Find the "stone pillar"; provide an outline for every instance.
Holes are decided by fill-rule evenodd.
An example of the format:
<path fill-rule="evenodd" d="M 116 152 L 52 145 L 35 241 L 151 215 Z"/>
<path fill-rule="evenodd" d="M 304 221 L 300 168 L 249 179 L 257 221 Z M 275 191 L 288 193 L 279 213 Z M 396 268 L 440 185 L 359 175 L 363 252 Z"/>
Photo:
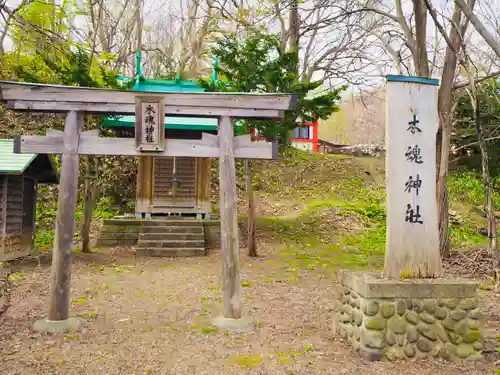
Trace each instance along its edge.
<path fill-rule="evenodd" d="M 386 170 L 387 242 L 384 270 L 384 276 L 394 278 L 408 277 L 415 278 L 442 277 L 441 259 L 439 249 L 438 217 L 436 191 L 436 135 L 439 121 L 437 108 L 438 84 L 437 80 L 403 76 L 388 76 L 386 90 Z"/>

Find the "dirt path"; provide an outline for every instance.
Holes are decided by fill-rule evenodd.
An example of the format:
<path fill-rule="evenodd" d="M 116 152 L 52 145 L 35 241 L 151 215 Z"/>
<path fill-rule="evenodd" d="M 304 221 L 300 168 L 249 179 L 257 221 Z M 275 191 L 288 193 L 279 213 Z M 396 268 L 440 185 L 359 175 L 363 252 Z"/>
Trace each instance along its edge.
<path fill-rule="evenodd" d="M 242 255 L 242 270 L 244 314 L 255 318 L 257 325 L 255 332 L 242 334 L 213 331 L 209 321 L 220 312 L 221 295 L 219 254 L 213 254 L 207 258 L 169 260 L 158 258 L 135 259 L 132 251 L 123 251 L 118 255 L 109 253 L 77 256 L 74 268 L 71 312 L 84 318 L 83 330 L 65 335 L 38 334 L 31 329 L 33 322 L 43 314 L 50 280 L 50 264 L 33 262 L 16 265 L 17 271 L 24 273 L 20 280 L 14 281 L 10 307 L 0 322 L 0 373 L 9 375 L 82 374 L 134 375 L 139 374 L 280 374 L 419 375 L 491 374 L 491 364 L 466 362 L 459 364 L 447 364 L 435 361 L 400 363 L 364 363 L 341 341 L 334 338 L 332 332 L 333 282 L 312 271 L 287 270 L 278 257 L 272 255 L 253 260 Z"/>

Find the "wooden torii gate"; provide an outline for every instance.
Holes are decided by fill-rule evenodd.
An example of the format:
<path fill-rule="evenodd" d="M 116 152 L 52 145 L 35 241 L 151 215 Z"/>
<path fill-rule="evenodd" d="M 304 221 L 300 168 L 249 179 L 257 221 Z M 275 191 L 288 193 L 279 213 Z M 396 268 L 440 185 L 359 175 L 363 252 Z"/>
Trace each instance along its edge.
<path fill-rule="evenodd" d="M 220 190 L 221 249 L 223 260 L 224 315 L 221 325 L 237 326 L 241 316 L 241 303 L 239 273 L 239 249 L 237 219 L 235 158 L 258 159 L 271 159 L 277 156 L 276 143 L 252 143 L 249 136 L 233 136 L 233 118 L 282 118 L 285 110 L 294 109 L 297 96 L 288 94 L 180 93 L 147 93 L 147 97 L 153 96 L 165 115 L 174 116 L 218 117 L 219 121 L 218 135 L 203 134 L 201 140 L 161 139 L 156 152 L 142 151 L 134 139 L 118 138 L 101 138 L 96 131 L 81 132 L 86 114 L 136 114 L 136 105 L 145 95 L 141 92 L 48 85 L 0 81 L 0 100 L 11 110 L 45 112 L 66 112 L 64 133 L 48 129 L 46 136 L 20 136 L 15 140 L 14 152 L 22 153 L 62 154 L 62 159 L 53 254 L 51 287 L 48 317 L 35 323 L 35 329 L 42 331 L 62 331 L 76 328 L 79 324 L 77 319 L 69 317 L 69 296 L 71 281 L 72 249 L 74 222 L 77 200 L 77 188 L 79 155 L 133 155 L 218 157 L 220 162 L 219 178 Z"/>

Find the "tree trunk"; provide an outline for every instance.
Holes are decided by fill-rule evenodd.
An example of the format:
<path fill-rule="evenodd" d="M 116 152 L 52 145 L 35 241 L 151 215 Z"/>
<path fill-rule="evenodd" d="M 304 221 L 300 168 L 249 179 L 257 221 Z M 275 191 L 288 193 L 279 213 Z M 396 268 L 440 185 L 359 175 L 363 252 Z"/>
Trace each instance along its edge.
<path fill-rule="evenodd" d="M 480 116 L 480 102 L 477 93 L 471 96 L 471 101 L 474 111 L 474 116 L 475 128 L 479 143 L 481 155 L 482 174 L 484 187 L 485 201 L 485 209 L 488 226 L 487 230 L 488 238 L 488 250 L 495 262 L 497 257 L 498 243 L 495 214 L 493 205 L 492 190 L 490 181 L 489 164 L 489 157 L 485 138 Z M 471 83 L 471 85 L 475 85 L 475 83 Z"/>
<path fill-rule="evenodd" d="M 252 165 L 250 160 L 245 159 L 245 172 L 246 184 L 248 207 L 248 220 L 247 224 L 248 242 L 248 255 L 252 257 L 258 257 L 256 246 L 255 219 L 255 207 L 253 190 L 252 181 Z"/>
<path fill-rule="evenodd" d="M 483 127 L 481 123 L 481 116 L 479 108 L 479 98 L 476 96 L 474 112 L 474 121 L 476 125 L 476 131 L 479 142 L 479 147 L 481 151 L 481 166 L 483 177 L 484 189 L 485 205 L 486 217 L 488 221 L 488 250 L 494 259 L 497 255 L 498 246 L 497 227 L 495 217 L 495 212 L 493 206 L 493 197 L 490 180 L 490 172 L 488 151 L 484 137 Z"/>
<path fill-rule="evenodd" d="M 4 46 L 3 46 L 5 38 L 6 38 L 7 32 L 7 28 L 9 25 L 7 24 L 3 27 L 5 27 L 5 31 L 4 29 L 0 34 L 0 58 L 2 58 L 5 54 Z"/>
<path fill-rule="evenodd" d="M 490 32 L 486 28 L 483 24 L 476 16 L 470 6 L 463 0 L 455 0 L 455 3 L 460 9 L 471 23 L 473 24 L 476 30 L 483 38 L 487 43 L 494 51 L 500 59 L 500 44 Z"/>
<path fill-rule="evenodd" d="M 96 203 L 98 195 L 98 187 L 95 179 L 97 178 L 96 167 L 97 167 L 96 160 L 92 161 L 91 157 L 87 155 L 86 158 L 86 165 L 85 186 L 84 193 L 85 191 L 84 212 L 84 220 L 81 232 L 82 242 L 82 253 L 90 253 L 90 232 L 93 213 Z M 91 167 L 93 163 L 95 167 Z"/>
<path fill-rule="evenodd" d="M 437 139 L 440 143 L 438 148 L 437 161 L 437 196 L 439 219 L 440 252 L 442 257 L 445 258 L 449 256 L 450 247 L 449 240 L 449 222 L 447 180 L 449 161 L 449 152 L 451 133 L 453 122 L 453 87 L 457 62 L 457 53 L 460 49 L 461 37 L 458 30 L 458 27 L 450 26 L 450 39 L 452 46 L 447 45 L 445 56 L 444 67 L 441 79 L 441 85 L 439 90 L 438 99 L 439 129 Z M 460 25 L 462 19 L 460 10 L 455 6 L 454 12 L 452 20 L 455 25 Z"/>
<path fill-rule="evenodd" d="M 298 0 L 292 0 L 290 7 L 290 16 L 289 20 L 290 24 L 289 35 L 289 49 L 290 51 L 294 50 L 298 50 L 299 46 L 299 26 L 300 28 L 299 19 L 298 4 Z"/>
<path fill-rule="evenodd" d="M 415 18 L 415 54 L 414 58 L 416 75 L 421 77 L 428 78 L 430 74 L 429 71 L 429 66 L 427 50 L 426 28 L 427 24 L 427 9 L 423 0 L 413 0 L 413 6 Z"/>
<path fill-rule="evenodd" d="M 470 90 L 469 94 L 474 113 L 474 120 L 476 133 L 481 154 L 481 163 L 485 197 L 484 208 L 486 213 L 487 223 L 488 251 L 492 257 L 492 266 L 494 271 L 495 283 L 495 289 L 500 285 L 500 254 L 498 251 L 498 239 L 496 225 L 496 221 L 493 203 L 492 193 L 492 189 L 490 181 L 489 164 L 489 157 L 484 132 L 481 121 L 480 108 L 480 101 L 477 92 L 476 84 L 473 76 L 469 72 L 469 80 Z"/>

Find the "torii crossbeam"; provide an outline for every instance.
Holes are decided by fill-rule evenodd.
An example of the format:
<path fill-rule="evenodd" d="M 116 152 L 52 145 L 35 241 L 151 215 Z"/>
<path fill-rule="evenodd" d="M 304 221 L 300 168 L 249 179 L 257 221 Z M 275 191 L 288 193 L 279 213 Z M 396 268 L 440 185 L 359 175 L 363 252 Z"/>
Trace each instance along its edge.
<path fill-rule="evenodd" d="M 94 131 L 81 133 L 85 114 L 135 114 L 137 97 L 145 96 L 143 92 L 111 90 L 0 81 L 0 100 L 11 110 L 46 112 L 67 112 L 64 132 L 49 130 L 46 136 L 18 136 L 14 146 L 16 153 L 32 153 L 61 154 L 62 158 L 52 268 L 51 296 L 47 318 L 36 323 L 35 328 L 44 331 L 61 331 L 75 328 L 79 324 L 76 319 L 69 318 L 69 297 L 71 273 L 73 232 L 77 198 L 77 186 L 79 155 L 115 155 L 219 157 L 221 248 L 223 260 L 224 318 L 241 319 L 241 303 L 239 273 L 239 248 L 236 203 L 236 185 L 235 158 L 258 159 L 271 159 L 277 156 L 277 146 L 272 143 L 252 143 L 249 136 L 233 137 L 233 118 L 263 118 L 278 119 L 284 117 L 284 111 L 295 108 L 297 97 L 291 94 L 189 93 L 158 93 L 148 92 L 148 96 L 156 96 L 164 109 L 164 115 L 217 117 L 219 121 L 218 135 L 203 134 L 202 140 L 165 139 L 160 141 L 157 152 L 140 150 L 133 139 L 119 138 L 102 138 Z"/>

